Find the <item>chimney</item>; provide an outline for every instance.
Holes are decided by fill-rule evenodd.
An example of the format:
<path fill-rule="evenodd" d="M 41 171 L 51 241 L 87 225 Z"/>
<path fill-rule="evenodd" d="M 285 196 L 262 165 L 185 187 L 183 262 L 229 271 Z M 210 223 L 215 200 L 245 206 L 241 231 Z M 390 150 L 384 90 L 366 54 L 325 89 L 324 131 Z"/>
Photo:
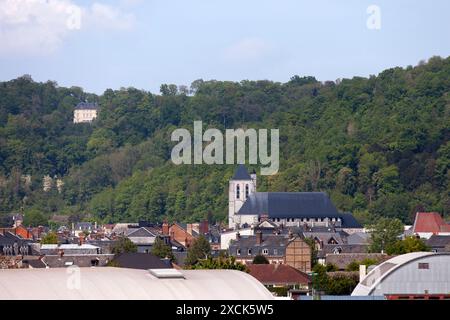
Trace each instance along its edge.
<path fill-rule="evenodd" d="M 366 265 L 360 265 L 359 268 L 359 280 L 360 282 L 365 278 L 366 274 Z"/>
<path fill-rule="evenodd" d="M 162 234 L 165 235 L 169 235 L 169 225 L 166 220 L 165 222 L 164 220 L 162 227 Z"/>
<path fill-rule="evenodd" d="M 200 227 L 200 232 L 201 234 L 205 234 L 209 233 L 209 225 L 208 220 L 205 220 L 201 222 Z"/>
<path fill-rule="evenodd" d="M 257 231 L 256 234 L 256 244 L 258 244 L 258 245 L 262 244 L 263 240 L 262 242 L 262 233 L 261 231 Z"/>
<path fill-rule="evenodd" d="M 192 235 L 193 228 L 192 224 L 187 224 L 186 227 L 186 232 L 191 235 Z"/>

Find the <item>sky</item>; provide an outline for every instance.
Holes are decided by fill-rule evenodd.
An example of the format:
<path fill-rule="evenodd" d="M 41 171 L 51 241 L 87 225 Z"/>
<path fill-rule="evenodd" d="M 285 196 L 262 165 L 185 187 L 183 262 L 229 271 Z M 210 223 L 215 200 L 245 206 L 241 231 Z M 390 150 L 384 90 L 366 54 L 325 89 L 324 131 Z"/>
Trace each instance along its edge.
<path fill-rule="evenodd" d="M 423 1 L 411 0 L 317 0 L 311 1 L 293 0 L 114 0 L 0 0 L 0 81 L 7 81 L 29 73 L 35 81 L 55 81 L 61 86 L 79 86 L 90 92 L 100 94 L 109 88 L 133 87 L 157 93 L 162 83 L 189 85 L 196 79 L 211 80 L 269 80 L 287 82 L 293 75 L 313 76 L 322 81 L 373 75 L 392 67 L 414 65 L 435 55 L 446 57 L 450 55 L 450 0 Z"/>

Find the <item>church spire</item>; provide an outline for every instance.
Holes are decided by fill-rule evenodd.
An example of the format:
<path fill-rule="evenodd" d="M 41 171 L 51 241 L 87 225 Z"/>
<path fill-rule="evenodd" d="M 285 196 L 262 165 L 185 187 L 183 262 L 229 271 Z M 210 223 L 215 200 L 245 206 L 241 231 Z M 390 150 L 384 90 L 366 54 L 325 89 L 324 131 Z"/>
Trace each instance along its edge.
<path fill-rule="evenodd" d="M 251 180 L 251 176 L 249 174 L 245 165 L 241 164 L 237 166 L 237 168 L 233 177 L 232 180 Z"/>

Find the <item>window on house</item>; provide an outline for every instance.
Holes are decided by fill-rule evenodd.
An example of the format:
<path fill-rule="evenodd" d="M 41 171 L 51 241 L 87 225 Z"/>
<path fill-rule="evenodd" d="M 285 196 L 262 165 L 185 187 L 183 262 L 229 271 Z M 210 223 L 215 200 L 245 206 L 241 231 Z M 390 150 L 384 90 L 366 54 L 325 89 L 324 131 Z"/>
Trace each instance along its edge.
<path fill-rule="evenodd" d="M 236 198 L 239 199 L 240 199 L 240 187 L 241 186 L 237 185 L 236 190 Z"/>
<path fill-rule="evenodd" d="M 251 255 L 252 254 L 252 250 L 250 249 L 248 249 L 248 255 Z"/>
<path fill-rule="evenodd" d="M 278 250 L 276 249 L 274 249 L 274 255 L 278 255 Z"/>
<path fill-rule="evenodd" d="M 248 197 L 249 193 L 249 186 L 250 185 L 246 184 L 245 189 L 245 193 L 246 199 Z"/>
<path fill-rule="evenodd" d="M 263 255 L 268 255 L 269 252 L 268 249 L 263 249 L 262 252 Z"/>
<path fill-rule="evenodd" d="M 418 269 L 429 269 L 429 263 L 418 263 Z"/>
<path fill-rule="evenodd" d="M 241 249 L 237 249 L 237 255 L 240 255 L 241 253 Z"/>

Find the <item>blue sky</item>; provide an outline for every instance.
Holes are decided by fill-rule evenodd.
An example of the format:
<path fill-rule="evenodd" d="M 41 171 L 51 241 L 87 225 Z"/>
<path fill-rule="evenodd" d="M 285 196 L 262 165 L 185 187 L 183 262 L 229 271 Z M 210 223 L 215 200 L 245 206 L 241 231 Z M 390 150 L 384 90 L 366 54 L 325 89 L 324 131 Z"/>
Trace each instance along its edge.
<path fill-rule="evenodd" d="M 0 81 L 9 80 L 24 74 L 31 74 L 36 81 L 55 80 L 62 86 L 81 86 L 88 92 L 102 93 L 106 88 L 134 87 L 158 93 L 161 83 L 189 84 L 198 78 L 234 81 L 264 79 L 285 82 L 293 75 L 312 75 L 321 80 L 330 80 L 375 74 L 389 67 L 413 65 L 434 55 L 450 56 L 450 1 L 443 0 L 427 1 L 350 0 L 346 1 L 252 0 L 243 1 L 179 0 L 152 1 L 136 0 L 97 1 L 65 0 L 0 0 Z M 366 9 L 375 4 L 380 10 L 380 29 L 369 29 L 366 24 L 371 15 Z M 79 24 L 68 28 L 67 20 L 73 17 Z"/>

